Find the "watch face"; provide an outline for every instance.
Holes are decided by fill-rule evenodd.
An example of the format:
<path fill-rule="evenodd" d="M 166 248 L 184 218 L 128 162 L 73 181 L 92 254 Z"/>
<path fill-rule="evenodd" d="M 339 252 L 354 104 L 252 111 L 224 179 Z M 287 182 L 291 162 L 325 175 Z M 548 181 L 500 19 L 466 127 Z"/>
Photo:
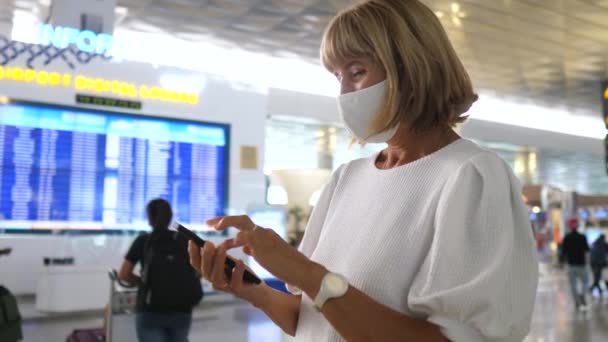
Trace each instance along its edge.
<path fill-rule="evenodd" d="M 328 276 L 326 279 L 326 284 L 329 290 L 333 293 L 341 293 L 346 291 L 348 287 L 348 283 L 345 280 L 345 279 L 340 276 L 336 274 L 328 274 Z"/>

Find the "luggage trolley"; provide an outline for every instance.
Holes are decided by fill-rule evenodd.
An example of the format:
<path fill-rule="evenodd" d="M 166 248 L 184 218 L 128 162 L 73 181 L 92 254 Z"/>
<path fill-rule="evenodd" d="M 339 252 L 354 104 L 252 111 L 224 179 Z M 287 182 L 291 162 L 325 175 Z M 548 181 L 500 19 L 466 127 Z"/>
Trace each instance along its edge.
<path fill-rule="evenodd" d="M 135 319 L 137 295 L 137 287 L 125 283 L 119 280 L 116 270 L 113 269 L 109 271 L 110 285 L 110 293 L 108 306 L 106 310 L 105 322 L 106 342 L 137 341 L 135 325 Z"/>

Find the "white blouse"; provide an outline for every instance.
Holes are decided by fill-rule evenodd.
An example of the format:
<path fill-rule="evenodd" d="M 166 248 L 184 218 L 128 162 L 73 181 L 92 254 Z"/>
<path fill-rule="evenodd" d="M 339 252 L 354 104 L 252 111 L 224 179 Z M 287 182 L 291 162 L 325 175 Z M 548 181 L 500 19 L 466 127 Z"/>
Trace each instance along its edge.
<path fill-rule="evenodd" d="M 527 210 L 522 201 L 521 186 L 508 165 L 495 154 L 466 139 L 461 139 L 428 156 L 397 168 L 381 170 L 375 166 L 376 155 L 341 165 L 326 185 L 312 214 L 300 248 L 301 252 L 330 270 L 344 275 L 351 284 L 378 302 L 411 317 L 427 320 L 439 326 L 443 334 L 452 341 L 522 341 L 529 330 L 538 279 L 538 268 L 535 247 Z M 343 340 L 322 315 L 314 309 L 311 299 L 303 295 L 295 341 L 319 342 Z"/>

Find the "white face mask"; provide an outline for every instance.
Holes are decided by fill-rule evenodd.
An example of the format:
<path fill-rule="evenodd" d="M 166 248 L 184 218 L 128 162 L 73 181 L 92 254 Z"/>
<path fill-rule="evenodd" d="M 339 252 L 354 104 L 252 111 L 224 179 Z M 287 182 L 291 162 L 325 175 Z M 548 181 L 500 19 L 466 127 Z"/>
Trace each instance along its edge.
<path fill-rule="evenodd" d="M 397 131 L 397 126 L 376 134 L 370 136 L 369 128 L 375 116 L 378 112 L 384 99 L 386 92 L 386 80 L 377 84 L 361 90 L 341 95 L 338 98 L 338 108 L 341 119 L 348 130 L 359 142 L 370 143 L 384 143 L 391 139 Z"/>

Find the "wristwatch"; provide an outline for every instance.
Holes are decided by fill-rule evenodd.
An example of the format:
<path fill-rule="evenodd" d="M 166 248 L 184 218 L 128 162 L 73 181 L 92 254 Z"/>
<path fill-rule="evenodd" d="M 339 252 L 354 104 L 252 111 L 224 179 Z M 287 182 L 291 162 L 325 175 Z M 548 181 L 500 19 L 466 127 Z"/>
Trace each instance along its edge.
<path fill-rule="evenodd" d="M 343 276 L 339 274 L 328 272 L 322 279 L 319 291 L 314 301 L 314 306 L 319 312 L 327 301 L 334 298 L 338 298 L 344 296 L 348 290 L 349 286 L 347 279 Z"/>

